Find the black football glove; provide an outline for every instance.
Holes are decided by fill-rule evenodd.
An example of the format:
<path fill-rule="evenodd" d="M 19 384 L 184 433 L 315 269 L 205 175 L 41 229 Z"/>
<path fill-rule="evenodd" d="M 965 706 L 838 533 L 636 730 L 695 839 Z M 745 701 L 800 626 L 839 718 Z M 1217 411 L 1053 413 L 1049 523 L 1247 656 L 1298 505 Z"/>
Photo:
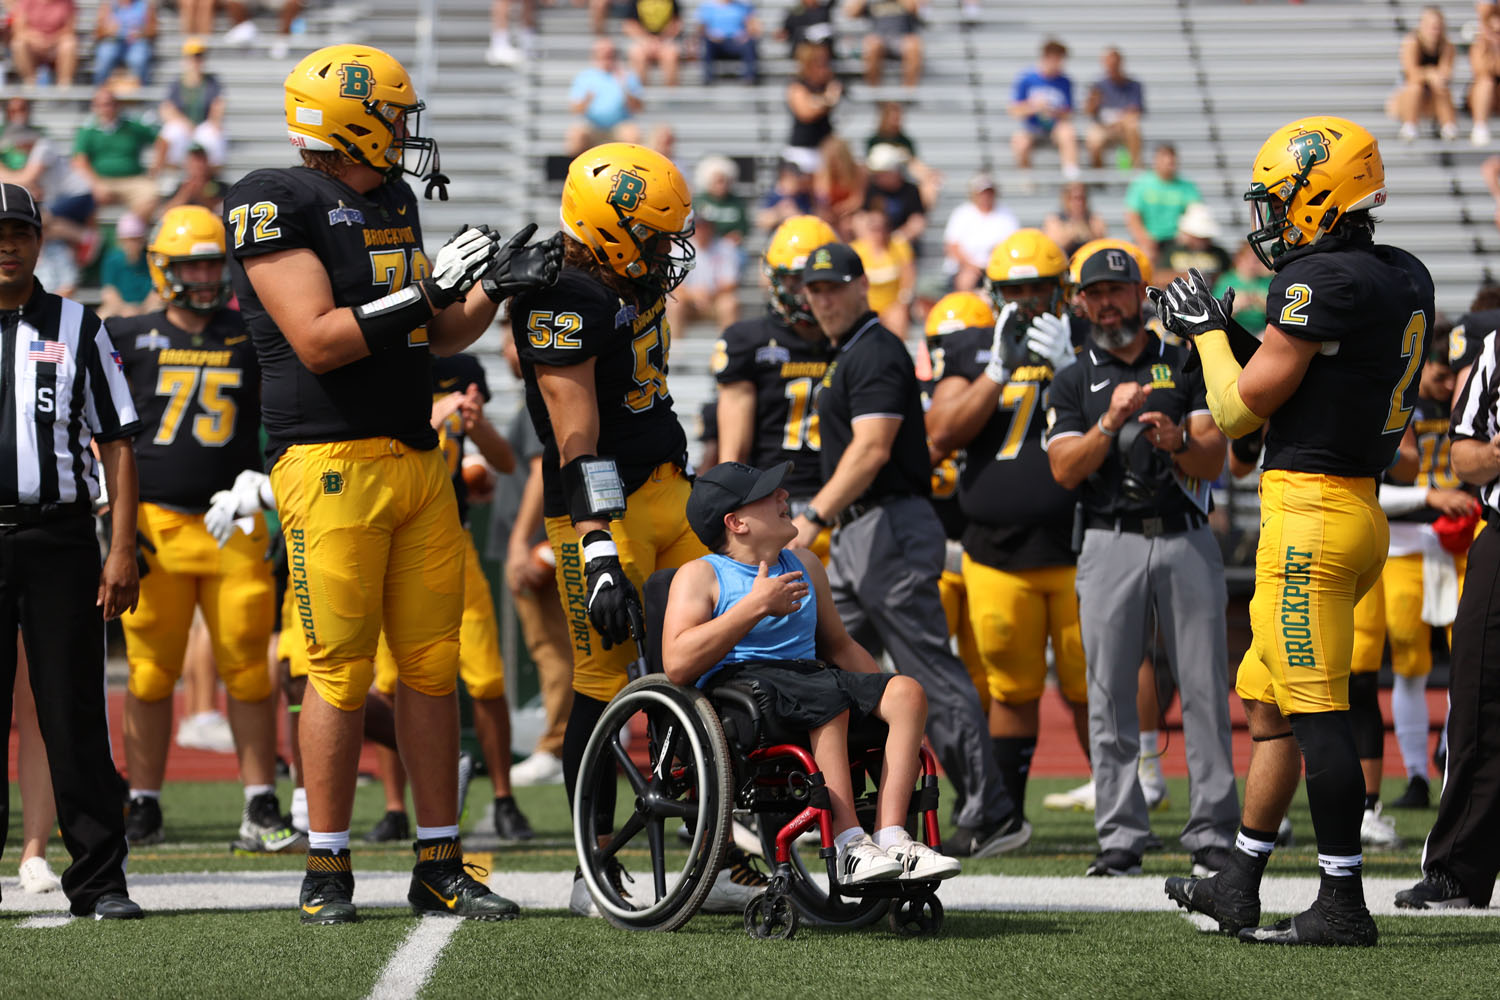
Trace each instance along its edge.
<path fill-rule="evenodd" d="M 537 229 L 536 223 L 531 223 L 518 232 L 507 242 L 500 246 L 499 252 L 484 275 L 481 284 L 491 301 L 498 303 L 509 297 L 531 290 L 550 287 L 556 283 L 563 262 L 563 238 L 561 232 L 537 244 L 526 246 L 526 242 Z"/>
<path fill-rule="evenodd" d="M 640 618 L 639 600 L 636 590 L 626 575 L 617 555 L 597 556 L 585 564 L 587 596 L 587 612 L 591 624 L 601 637 L 603 648 L 607 650 L 630 639 L 632 634 L 632 617 Z"/>
<path fill-rule="evenodd" d="M 1148 298 L 1156 308 L 1164 329 L 1185 340 L 1195 340 L 1198 335 L 1214 330 L 1227 330 L 1233 301 L 1233 289 L 1227 290 L 1223 301 L 1214 298 L 1209 285 L 1198 268 L 1190 268 L 1188 280 L 1178 277 L 1164 290 L 1152 287 L 1147 290 Z"/>

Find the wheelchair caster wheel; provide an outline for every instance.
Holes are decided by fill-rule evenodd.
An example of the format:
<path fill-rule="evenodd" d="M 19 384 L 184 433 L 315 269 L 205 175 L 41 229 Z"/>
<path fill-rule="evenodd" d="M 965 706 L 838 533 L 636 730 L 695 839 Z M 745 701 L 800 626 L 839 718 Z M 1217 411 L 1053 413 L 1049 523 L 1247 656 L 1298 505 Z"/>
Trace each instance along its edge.
<path fill-rule="evenodd" d="M 752 938 L 767 940 L 789 940 L 797 929 L 798 915 L 789 898 L 781 895 L 773 896 L 767 893 L 760 893 L 747 905 L 744 916 L 745 929 Z"/>
<path fill-rule="evenodd" d="M 929 895 L 908 899 L 902 899 L 894 903 L 889 916 L 890 930 L 897 935 L 913 937 L 928 934 L 934 934 L 942 928 L 944 914 L 942 905 L 935 895 Z"/>

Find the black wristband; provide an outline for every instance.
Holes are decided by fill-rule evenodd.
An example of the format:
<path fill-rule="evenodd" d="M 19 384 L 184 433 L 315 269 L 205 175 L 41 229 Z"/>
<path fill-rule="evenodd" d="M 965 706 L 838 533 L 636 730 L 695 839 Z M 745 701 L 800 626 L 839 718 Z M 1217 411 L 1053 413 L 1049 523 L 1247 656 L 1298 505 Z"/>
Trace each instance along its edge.
<path fill-rule="evenodd" d="M 1180 445 L 1174 450 L 1173 454 L 1182 454 L 1188 451 L 1191 445 L 1191 434 L 1188 426 L 1185 421 L 1182 428 L 1182 433 Z"/>
<path fill-rule="evenodd" d="M 426 324 L 436 313 L 419 285 L 409 285 L 399 291 L 354 308 L 353 312 L 357 323 L 372 355 L 393 349 L 410 346 L 410 335 L 412 331 Z"/>
<path fill-rule="evenodd" d="M 827 519 L 814 507 L 810 503 L 803 508 L 803 516 L 811 523 L 821 528 L 832 527 L 832 522 Z"/>

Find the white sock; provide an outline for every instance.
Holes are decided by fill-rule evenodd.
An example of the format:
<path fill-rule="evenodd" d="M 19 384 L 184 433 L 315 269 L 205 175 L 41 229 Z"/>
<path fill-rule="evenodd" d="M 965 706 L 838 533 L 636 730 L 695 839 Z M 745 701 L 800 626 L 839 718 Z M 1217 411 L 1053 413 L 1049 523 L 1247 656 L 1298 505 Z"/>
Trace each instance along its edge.
<path fill-rule="evenodd" d="M 874 842 L 882 850 L 887 850 L 911 839 L 904 826 L 893 825 L 877 830 L 873 836 Z"/>
<path fill-rule="evenodd" d="M 306 790 L 303 786 L 293 790 L 291 806 L 292 822 L 293 827 L 307 833 L 309 825 Z"/>
<path fill-rule="evenodd" d="M 421 841 L 426 841 L 444 839 L 457 839 L 459 835 L 459 828 L 457 824 L 447 826 L 433 827 L 425 827 L 420 825 L 416 826 L 416 840 Z"/>
<path fill-rule="evenodd" d="M 490 44 L 491 48 L 499 48 L 509 43 L 509 38 L 508 31 L 500 30 L 494 30 L 491 34 L 491 40 Z"/>
<path fill-rule="evenodd" d="M 309 849 L 327 850 L 335 853 L 349 849 L 350 835 L 349 829 L 338 832 L 327 832 L 309 831 Z"/>
<path fill-rule="evenodd" d="M 1154 757 L 1158 755 L 1159 735 L 1156 730 L 1139 732 L 1139 757 Z"/>
<path fill-rule="evenodd" d="M 160 789 L 142 789 L 131 787 L 129 790 L 129 797 L 133 799 L 135 798 L 160 799 Z"/>
<path fill-rule="evenodd" d="M 1425 696 L 1426 676 L 1408 677 L 1395 675 L 1392 693 L 1392 714 L 1395 734 L 1408 776 L 1426 778 L 1428 774 L 1427 751 L 1429 720 Z"/>
<path fill-rule="evenodd" d="M 274 792 L 274 785 L 268 784 L 258 784 L 244 786 L 244 799 L 247 804 L 254 798 L 259 795 Z"/>
<path fill-rule="evenodd" d="M 864 835 L 864 830 L 860 826 L 855 826 L 842 831 L 835 836 L 835 848 L 841 855 L 851 843 L 860 837 Z"/>

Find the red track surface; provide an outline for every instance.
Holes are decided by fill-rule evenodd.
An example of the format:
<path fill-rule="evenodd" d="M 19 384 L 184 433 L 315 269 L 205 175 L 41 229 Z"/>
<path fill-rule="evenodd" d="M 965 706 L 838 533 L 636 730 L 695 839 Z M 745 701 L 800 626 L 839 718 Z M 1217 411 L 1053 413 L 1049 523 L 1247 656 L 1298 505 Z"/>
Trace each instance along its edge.
<path fill-rule="evenodd" d="M 1032 775 L 1081 777 L 1087 774 L 1087 762 L 1073 734 L 1071 714 L 1056 693 L 1049 691 L 1041 703 L 1042 738 L 1032 762 Z M 169 759 L 167 775 L 168 781 L 234 780 L 238 775 L 234 755 L 179 748 L 173 745 Z M 1180 715 L 1175 707 L 1168 717 L 1169 736 L 1162 764 L 1168 776 L 1186 776 Z M 1245 774 L 1251 745 L 1237 697 L 1231 699 L 1231 717 L 1234 723 L 1233 739 L 1236 774 Z M 124 769 L 121 714 L 124 700 L 123 690 L 110 692 L 110 721 L 116 761 Z M 1436 728 L 1446 716 L 1446 690 L 1428 690 L 1429 714 Z M 1403 773 L 1393 733 L 1386 731 L 1386 768 L 1393 776 Z M 14 782 L 17 739 L 13 726 L 10 734 L 9 777 Z M 360 770 L 375 771 L 373 745 L 366 743 Z M 1386 719 L 1390 718 L 1389 691 L 1382 691 L 1380 696 Z M 287 746 L 284 730 L 281 745 Z M 181 716 L 180 698 L 177 713 Z"/>

